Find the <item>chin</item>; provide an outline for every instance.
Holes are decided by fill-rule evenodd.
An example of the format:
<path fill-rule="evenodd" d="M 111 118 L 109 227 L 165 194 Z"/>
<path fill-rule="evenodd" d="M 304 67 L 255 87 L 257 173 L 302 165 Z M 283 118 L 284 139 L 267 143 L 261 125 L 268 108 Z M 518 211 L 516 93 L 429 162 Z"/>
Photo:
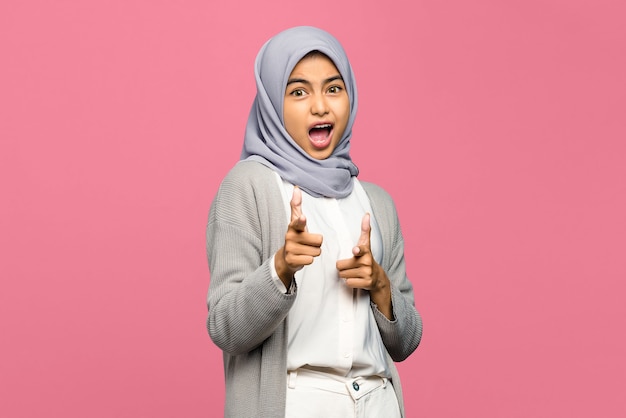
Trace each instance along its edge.
<path fill-rule="evenodd" d="M 330 146 L 329 148 L 323 149 L 315 149 L 307 151 L 307 152 L 311 157 L 316 159 L 319 160 L 324 160 L 330 157 L 334 148 L 330 149 Z"/>

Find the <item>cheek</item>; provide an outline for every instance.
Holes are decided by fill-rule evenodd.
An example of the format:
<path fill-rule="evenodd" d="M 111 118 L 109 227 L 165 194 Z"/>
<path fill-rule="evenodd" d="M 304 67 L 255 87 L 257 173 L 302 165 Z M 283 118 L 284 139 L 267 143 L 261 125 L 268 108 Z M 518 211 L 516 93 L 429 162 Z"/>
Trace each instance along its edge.
<path fill-rule="evenodd" d="M 291 125 L 295 125 L 297 123 L 302 120 L 303 114 L 305 108 L 302 103 L 290 103 L 284 105 L 283 116 L 286 125 L 289 119 Z"/>
<path fill-rule="evenodd" d="M 295 116 L 293 110 L 294 109 L 288 108 L 286 107 L 283 113 L 283 122 L 286 130 L 287 130 L 289 134 L 293 136 L 292 133 L 293 130 L 296 125 L 295 120 L 294 122 Z"/>
<path fill-rule="evenodd" d="M 341 117 L 342 123 L 344 127 L 346 126 L 350 116 L 350 104 L 348 99 L 346 98 L 341 108 Z"/>
<path fill-rule="evenodd" d="M 298 135 L 297 134 L 292 125 L 285 122 L 285 129 L 290 137 L 293 139 L 297 138 Z"/>
<path fill-rule="evenodd" d="M 301 115 L 297 112 L 284 112 L 284 125 L 285 129 L 291 138 L 295 141 L 300 145 L 302 138 L 305 138 L 308 132 L 306 130 L 306 123 L 302 119 Z"/>

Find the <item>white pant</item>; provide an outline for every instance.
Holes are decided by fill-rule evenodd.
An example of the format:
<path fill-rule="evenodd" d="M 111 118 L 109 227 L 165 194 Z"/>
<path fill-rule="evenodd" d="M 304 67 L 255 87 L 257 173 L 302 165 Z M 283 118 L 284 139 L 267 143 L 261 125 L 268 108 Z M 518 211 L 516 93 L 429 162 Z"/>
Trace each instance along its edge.
<path fill-rule="evenodd" d="M 286 411 L 285 418 L 346 418 L 350 417 L 359 418 L 400 418 L 400 412 L 397 400 L 392 384 L 388 379 L 379 377 L 355 378 L 348 378 L 307 369 L 300 369 L 288 373 L 287 384 Z"/>

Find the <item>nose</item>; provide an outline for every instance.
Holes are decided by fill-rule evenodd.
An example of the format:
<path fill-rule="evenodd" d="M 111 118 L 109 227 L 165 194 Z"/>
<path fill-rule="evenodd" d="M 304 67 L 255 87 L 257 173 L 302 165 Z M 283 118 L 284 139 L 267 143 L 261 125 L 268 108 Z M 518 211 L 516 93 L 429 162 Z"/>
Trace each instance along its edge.
<path fill-rule="evenodd" d="M 327 100 L 323 94 L 317 94 L 312 97 L 311 112 L 313 115 L 317 115 L 321 116 L 327 114 L 329 111 Z"/>

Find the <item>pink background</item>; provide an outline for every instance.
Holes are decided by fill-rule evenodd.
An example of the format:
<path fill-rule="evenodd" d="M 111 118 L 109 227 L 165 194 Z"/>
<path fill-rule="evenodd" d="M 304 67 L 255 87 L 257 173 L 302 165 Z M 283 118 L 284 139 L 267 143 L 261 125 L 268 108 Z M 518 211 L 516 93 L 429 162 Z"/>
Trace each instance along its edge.
<path fill-rule="evenodd" d="M 205 332 L 205 296 L 210 280 L 204 250 L 204 230 L 209 206 L 222 177 L 238 159 L 244 126 L 254 93 L 252 66 L 257 50 L 268 37 L 287 27 L 308 23 L 329 30 L 342 41 L 352 61 L 360 89 L 360 108 L 352 148 L 363 179 L 381 183 L 395 198 L 405 233 L 408 268 L 425 326 L 423 344 L 401 367 L 408 417 L 626 417 L 626 30 L 622 0 L 464 1 L 332 1 L 306 2 L 118 0 L 114 1 L 15 1 L 0 3 L 0 415 L 8 417 L 202 417 L 222 415 L 223 383 L 221 354 Z"/>

